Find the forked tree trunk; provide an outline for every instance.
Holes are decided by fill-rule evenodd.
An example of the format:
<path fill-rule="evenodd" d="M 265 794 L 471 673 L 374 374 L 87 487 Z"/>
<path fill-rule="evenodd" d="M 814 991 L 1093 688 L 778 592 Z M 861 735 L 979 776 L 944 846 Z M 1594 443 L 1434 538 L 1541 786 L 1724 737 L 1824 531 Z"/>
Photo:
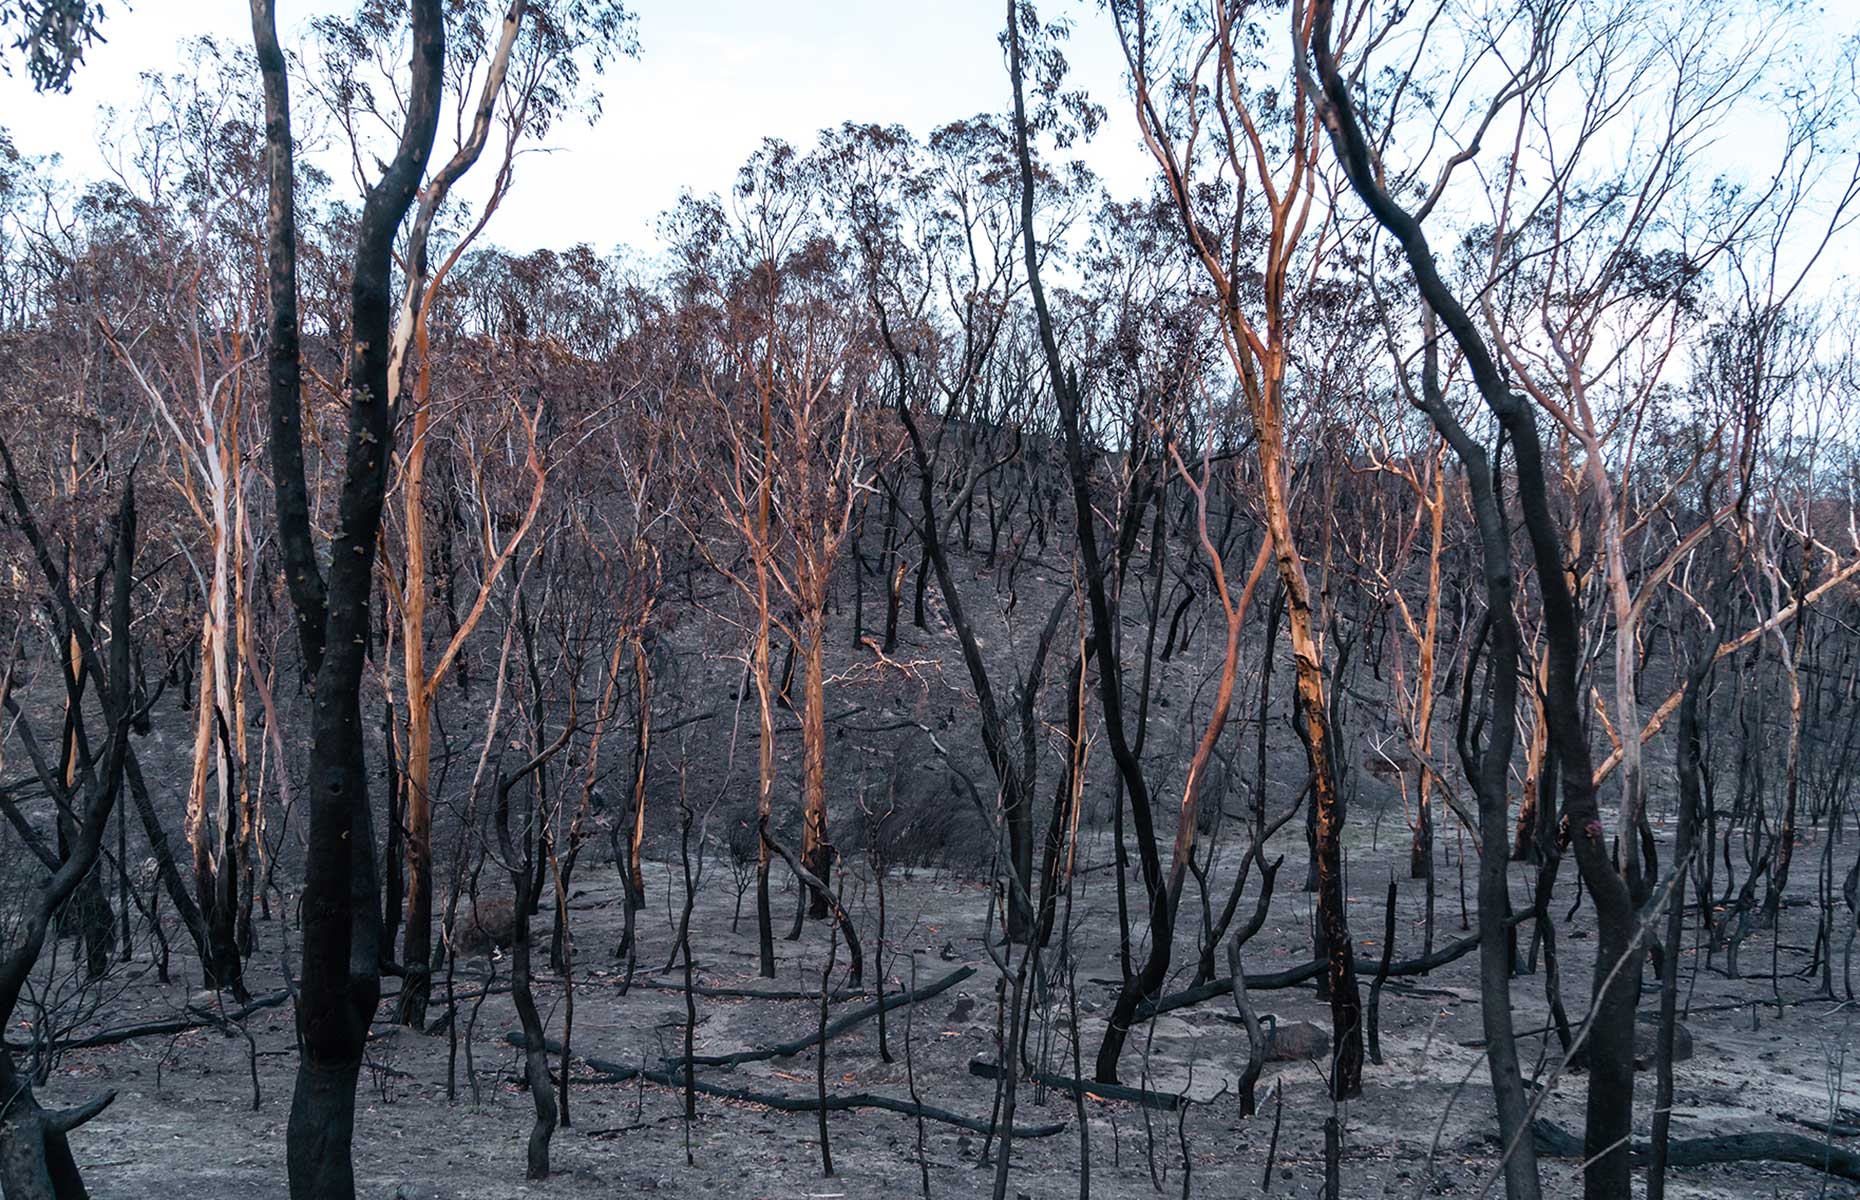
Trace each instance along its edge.
<path fill-rule="evenodd" d="M 1478 329 L 1442 277 L 1420 223 L 1384 190 L 1354 106 L 1355 102 L 1331 45 L 1334 0 L 1314 0 L 1311 9 L 1311 62 L 1319 81 L 1304 77 L 1353 189 L 1401 246 L 1426 305 L 1438 315 L 1465 358 L 1479 394 L 1513 446 L 1517 492 L 1540 589 L 1547 660 L 1546 717 L 1563 790 L 1563 812 L 1578 865 L 1598 912 L 1596 994 L 1588 1031 L 1589 1062 L 1584 1183 L 1587 1200 L 1626 1200 L 1629 1194 L 1634 1077 L 1632 1043 L 1641 972 L 1639 931 L 1628 883 L 1612 861 L 1595 796 L 1596 775 L 1583 726 L 1578 674 L 1581 640 L 1578 611 L 1569 589 L 1562 540 L 1550 509 L 1539 435 L 1530 410 L 1512 390 Z M 1508 1162 L 1508 1188 L 1526 1184 L 1514 1174 L 1529 1135 L 1507 1127 L 1505 1137 L 1520 1148 Z M 1453 441 L 1456 453 L 1469 465 L 1481 447 L 1464 436 Z M 1493 566 L 1494 549 L 1488 551 L 1488 580 Z M 1447 422 L 1430 412 L 1444 434 Z M 1489 847 L 1500 855 L 1505 839 Z"/>
<path fill-rule="evenodd" d="M 10 1098 L 0 1110 L 0 1188 L 8 1200 L 87 1200 L 89 1195 L 69 1145 L 67 1134 L 78 1125 L 96 1115 L 114 1099 L 114 1091 L 74 1110 L 48 1111 L 38 1104 L 29 1082 L 19 1077 L 8 1053 L 0 1055 L 0 1094 Z"/>
<path fill-rule="evenodd" d="M 401 589 L 408 748 L 405 859 L 407 928 L 402 958 L 408 970 L 401 1008 L 402 1021 L 413 1028 L 422 1025 L 430 990 L 433 878 L 431 847 L 432 797 L 430 793 L 432 709 L 440 686 L 464 638 L 475 628 L 484 600 L 535 515 L 534 501 L 517 530 L 483 575 L 478 600 L 429 675 L 425 663 L 425 619 L 427 603 L 424 477 L 431 421 L 432 364 L 428 352 L 428 319 L 432 294 L 499 205 L 503 192 L 501 180 L 468 232 L 454 243 L 439 270 L 428 280 L 428 243 L 431 224 L 453 185 L 475 164 L 485 144 L 528 0 L 511 0 L 505 11 L 495 49 L 487 67 L 467 137 L 424 189 L 408 239 L 404 291 L 388 356 L 387 393 L 391 408 L 404 396 L 403 376 L 410 350 L 417 359 L 412 400 L 413 426 L 402 483 L 406 522 L 405 581 Z"/>
<path fill-rule="evenodd" d="M 412 204 L 436 134 L 443 82 L 445 24 L 438 0 L 412 0 L 412 81 L 400 143 L 381 179 L 368 192 L 358 226 L 351 294 L 348 433 L 327 583 L 321 578 L 309 519 L 301 437 L 300 363 L 284 357 L 296 349 L 294 185 L 286 61 L 278 44 L 272 0 L 252 0 L 254 35 L 265 92 L 269 201 L 267 233 L 272 345 L 270 410 L 272 462 L 280 540 L 307 668 L 315 678 L 308 779 L 309 831 L 303 900 L 303 960 L 297 1007 L 299 1068 L 287 1133 L 286 1154 L 292 1200 L 353 1200 L 354 1179 L 351 1155 L 357 1077 L 379 994 L 380 918 L 360 697 L 369 634 L 375 556 L 393 437 L 389 391 L 391 253 L 397 230 Z"/>

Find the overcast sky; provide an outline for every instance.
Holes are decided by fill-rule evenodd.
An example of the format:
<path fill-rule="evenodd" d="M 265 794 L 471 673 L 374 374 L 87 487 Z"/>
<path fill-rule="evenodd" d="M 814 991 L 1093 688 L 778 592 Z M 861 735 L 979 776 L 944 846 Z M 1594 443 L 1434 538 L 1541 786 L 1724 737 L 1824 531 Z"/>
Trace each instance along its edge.
<path fill-rule="evenodd" d="M 737 169 L 766 136 L 810 146 L 819 130 L 850 120 L 902 124 L 921 136 L 946 121 L 1008 107 L 1010 95 L 998 40 L 1005 8 L 998 0 L 936 0 L 908 5 L 867 0 L 636 0 L 639 58 L 614 62 L 601 80 L 605 113 L 593 128 L 580 119 L 559 122 L 543 151 L 523 157 L 514 190 L 488 231 L 489 240 L 517 252 L 587 242 L 604 251 L 623 245 L 650 253 L 660 248 L 655 221 L 685 189 L 701 194 L 728 190 Z M 105 43 L 92 47 L 68 95 L 36 95 L 18 65 L 0 80 L 0 121 L 24 154 L 61 154 L 67 178 L 88 179 L 104 174 L 104 108 L 134 110 L 143 72 L 177 70 L 184 38 L 209 33 L 241 46 L 250 44 L 249 0 L 106 0 Z M 1108 125 L 1080 153 L 1120 199 L 1150 190 L 1155 171 L 1131 115 L 1116 32 L 1095 0 L 1044 0 L 1043 17 L 1068 16 L 1076 24 L 1067 48 L 1074 80 L 1109 111 Z M 1768 154 L 1752 152 L 1775 122 L 1754 97 L 1732 121 L 1747 137 L 1725 135 L 1707 152 L 1734 174 L 1769 163 Z M 1830 50 L 1855 35 L 1857 0 L 1840 0 L 1799 15 Z M 355 0 L 278 0 L 280 30 L 288 46 L 300 44 L 312 17 L 351 9 Z M 1812 291 L 1820 291 L 1853 269 L 1850 253 L 1823 256 Z M 321 161 L 345 190 L 351 188 L 345 157 L 328 152 Z"/>
<path fill-rule="evenodd" d="M 818 130 L 849 120 L 902 124 L 920 135 L 947 121 L 1008 106 L 1010 94 L 998 39 L 1005 6 L 992 0 L 948 0 L 898 5 L 847 0 L 771 3 L 767 0 L 638 0 L 639 59 L 614 63 L 602 81 L 605 114 L 592 129 L 581 121 L 563 123 L 550 135 L 549 152 L 524 159 L 514 191 L 487 236 L 514 251 L 586 241 L 604 250 L 618 244 L 656 249 L 655 219 L 687 188 L 700 194 L 727 190 L 738 167 L 766 136 L 809 146 Z M 0 81 L 0 119 L 23 154 L 63 154 L 67 171 L 82 179 L 102 172 L 100 108 L 133 108 L 141 72 L 174 70 L 181 38 L 207 33 L 249 45 L 250 20 L 247 0 L 138 0 L 133 10 L 107 0 L 104 44 L 92 48 L 68 95 L 35 95 L 19 69 Z M 1119 196 L 1146 190 L 1152 168 L 1129 113 L 1115 33 L 1096 5 L 1073 0 L 1047 0 L 1043 16 L 1071 15 L 1077 23 L 1068 51 L 1076 80 L 1110 111 L 1110 123 L 1083 155 Z M 280 32 L 287 44 L 296 44 L 313 16 L 351 8 L 349 0 L 278 0 Z"/>

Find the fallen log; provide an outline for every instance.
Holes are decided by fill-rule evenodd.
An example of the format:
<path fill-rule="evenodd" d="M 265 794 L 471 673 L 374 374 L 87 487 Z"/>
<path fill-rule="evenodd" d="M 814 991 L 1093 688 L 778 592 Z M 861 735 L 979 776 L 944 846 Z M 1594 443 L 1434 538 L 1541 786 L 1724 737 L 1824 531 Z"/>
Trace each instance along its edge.
<path fill-rule="evenodd" d="M 184 1011 L 194 1015 L 189 1017 L 124 1026 L 73 1039 L 56 1039 L 55 1044 L 59 1050 L 84 1049 L 117 1044 L 142 1037 L 165 1036 L 202 1028 L 223 1026 L 225 1022 L 238 1021 L 256 1012 L 284 1004 L 292 997 L 289 988 L 280 990 L 254 999 L 234 1010 L 222 1013 L 189 1004 Z M 17 1053 L 26 1051 L 28 1047 L 8 1040 L 6 1048 Z"/>
<path fill-rule="evenodd" d="M 789 990 L 767 990 L 697 984 L 690 989 L 697 995 L 708 998 L 818 1002 L 821 994 L 817 991 Z M 627 987 L 671 991 L 681 994 L 686 990 L 682 982 L 647 977 L 635 977 Z M 458 994 L 454 1000 L 460 1002 L 475 999 L 482 995 L 506 994 L 511 990 L 508 984 L 493 987 L 489 992 L 477 991 Z M 835 990 L 829 998 L 835 1002 L 859 998 L 869 994 L 865 988 Z M 444 1031 L 452 1018 L 449 1010 L 427 1025 L 425 1032 L 430 1035 Z"/>
<path fill-rule="evenodd" d="M 750 1103 L 785 1112 L 848 1111 L 865 1108 L 874 1108 L 934 1121 L 986 1135 L 992 1132 L 992 1123 L 925 1104 L 886 1095 L 866 1092 L 826 1096 L 824 1103 L 820 1097 L 759 1092 L 745 1087 L 731 1087 L 695 1080 L 691 1082 L 692 1090 L 713 1097 Z M 687 1085 L 683 1071 L 630 1067 L 591 1056 L 578 1056 L 596 1075 L 590 1082 L 619 1083 L 640 1079 L 663 1086 L 682 1089 Z M 1014 1128 L 1016 1138 L 1036 1138 L 1056 1135 L 1068 1128 L 1064 1122 Z M 506 1041 L 520 1049 L 526 1045 L 521 1031 L 507 1032 Z M 545 1049 L 559 1054 L 559 1042 L 545 1041 Z"/>
<path fill-rule="evenodd" d="M 1140 1005 L 1134 1017 L 1137 1021 L 1232 994 L 1233 979 L 1229 975 Z M 1388 977 L 1424 975 L 1469 953 L 1479 945 L 1479 936 L 1471 935 L 1437 949 L 1431 954 L 1390 964 L 1385 972 Z M 1289 989 L 1315 978 L 1327 969 L 1327 960 L 1318 959 L 1281 971 L 1258 975 L 1247 973 L 1246 984 L 1250 991 Z M 1384 973 L 1380 961 L 1357 959 L 1354 967 L 1359 974 L 1374 975 Z M 1534 911 L 1512 915 L 1507 925 L 1514 926 L 1534 917 Z"/>
<path fill-rule="evenodd" d="M 1816 1118 L 1811 1118 L 1785 1112 L 1777 1114 L 1778 1118 L 1787 1123 L 1803 1126 L 1825 1135 L 1840 1137 L 1853 1137 L 1860 1136 L 1860 1126 L 1850 1122 L 1840 1121 L 1831 1122 Z"/>
<path fill-rule="evenodd" d="M 764 1093 L 741 1087 L 725 1087 L 698 1081 L 695 1090 L 714 1097 L 752 1103 L 787 1112 L 846 1111 L 862 1108 L 874 1108 L 927 1119 L 986 1135 L 992 1131 L 991 1123 L 918 1102 L 874 1093 L 828 1095 L 823 1102 L 820 1097 Z M 1015 1138 L 1039 1138 L 1057 1135 L 1067 1130 L 1066 1122 L 1057 1122 L 1031 1126 L 1015 1127 Z M 671 1072 L 643 1072 L 648 1081 L 679 1087 L 685 1086 L 682 1075 Z"/>
<path fill-rule="evenodd" d="M 956 969 L 933 983 L 911 991 L 893 993 L 838 1018 L 827 1026 L 824 1036 L 828 1039 L 874 1016 L 882 1009 L 887 1010 L 934 997 L 975 974 L 975 967 L 965 966 Z M 745 1063 L 793 1056 L 821 1042 L 823 1038 L 819 1031 L 774 1046 L 716 1055 L 696 1055 L 692 1060 L 694 1066 L 732 1067 Z M 682 1054 L 662 1058 L 667 1067 L 681 1067 L 686 1060 Z M 545 1046 L 552 1053 L 560 1053 L 559 1045 L 550 1043 Z M 522 1037 L 517 1033 L 506 1034 L 507 1040 Z M 583 1060 L 603 1070 L 593 1058 Z M 614 1066 L 615 1071 L 636 1069 Z M 522 1045 L 518 1039 L 512 1045 Z"/>
<path fill-rule="evenodd" d="M 1786 1162 L 1821 1170 L 1843 1179 L 1860 1181 L 1860 1153 L 1800 1134 L 1781 1132 L 1756 1132 L 1670 1140 L 1667 1149 L 1667 1163 L 1678 1168 L 1752 1161 Z M 1541 1118 L 1533 1124 L 1533 1137 L 1539 1152 L 1559 1157 L 1584 1157 L 1583 1138 Z M 1651 1151 L 1648 1141 L 1633 1141 L 1630 1152 L 1635 1166 L 1645 1165 Z"/>
<path fill-rule="evenodd" d="M 884 1011 L 931 998 L 975 974 L 975 967 L 964 965 L 933 983 L 912 991 L 892 993 L 841 1016 L 828 1025 L 825 1036 L 830 1038 Z M 697 1066 L 731 1067 L 744 1063 L 792 1056 L 823 1041 L 821 1033 L 815 1032 L 774 1046 L 719 1055 L 698 1055 L 692 1060 Z M 666 1057 L 667 1064 L 682 1064 L 685 1058 L 681 1055 Z"/>
<path fill-rule="evenodd" d="M 1030 1074 L 1035 1083 L 1069 1093 L 1078 1093 L 1104 1100 L 1124 1101 L 1163 1111 L 1177 1111 L 1187 1102 L 1186 1097 L 1176 1093 L 1152 1091 L 1120 1085 L 1075 1078 L 1036 1070 Z M 991 1080 L 1000 1078 L 999 1064 L 984 1058 L 974 1058 L 969 1063 L 969 1074 Z"/>
<path fill-rule="evenodd" d="M 779 1001 L 819 1001 L 821 997 L 819 990 L 769 990 L 696 984 L 690 989 L 697 995 L 709 998 L 734 998 Z M 645 976 L 634 979 L 630 987 L 675 991 L 682 994 L 686 989 L 682 982 Z M 836 989 L 829 998 L 835 1002 L 858 998 L 868 994 L 865 988 Z"/>

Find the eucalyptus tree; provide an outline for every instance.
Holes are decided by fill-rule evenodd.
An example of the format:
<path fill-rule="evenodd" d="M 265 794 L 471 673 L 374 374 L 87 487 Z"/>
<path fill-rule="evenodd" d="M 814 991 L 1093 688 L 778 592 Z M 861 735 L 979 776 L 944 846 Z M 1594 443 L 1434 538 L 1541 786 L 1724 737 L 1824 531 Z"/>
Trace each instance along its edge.
<path fill-rule="evenodd" d="M 357 229 L 350 289 L 350 339 L 347 361 L 348 425 L 335 529 L 325 575 L 310 522 L 301 430 L 303 409 L 297 304 L 294 151 L 286 60 L 279 45 L 273 0 L 252 0 L 253 27 L 265 94 L 269 205 L 266 225 L 269 313 L 269 422 L 277 527 L 306 670 L 314 678 L 308 778 L 309 842 L 305 865 L 302 971 L 298 984 L 299 1065 L 285 1147 L 293 1200 L 348 1200 L 356 1194 L 352 1157 L 356 1083 L 380 991 L 380 908 L 361 701 L 377 548 L 394 434 L 389 383 L 392 251 L 398 230 L 416 197 L 439 122 L 445 75 L 445 27 L 438 0 L 414 0 L 411 6 L 411 80 L 397 146 L 381 177 L 368 189 Z"/>
<path fill-rule="evenodd" d="M 1595 999 L 1583 1036 L 1589 1065 L 1585 1193 L 1596 1198 L 1628 1195 L 1634 1083 L 1631 1044 L 1645 930 L 1637 908 L 1653 887 L 1642 866 L 1647 847 L 1634 782 L 1622 807 L 1623 833 L 1612 852 L 1597 800 L 1597 776 L 1585 727 L 1582 668 L 1590 638 L 1569 571 L 1570 531 L 1561 519 L 1537 411 L 1567 411 L 1532 378 L 1518 378 L 1531 365 L 1493 313 L 1492 289 L 1516 268 L 1510 257 L 1534 222 L 1548 227 L 1549 262 L 1573 265 L 1565 288 L 1551 282 L 1525 301 L 1544 315 L 1546 353 L 1561 365 L 1564 385 L 1578 387 L 1582 347 L 1596 347 L 1599 363 L 1631 350 L 1648 323 L 1637 297 L 1678 297 L 1692 267 L 1687 245 L 1665 246 L 1642 233 L 1669 228 L 1640 215 L 1666 198 L 1686 149 L 1754 79 L 1743 42 L 1718 42 L 1731 8 L 1709 4 L 1658 16 L 1623 6 L 1550 5 L 1496 10 L 1429 60 L 1416 49 L 1444 43 L 1410 35 L 1446 10 L 1380 16 L 1361 5 L 1318 0 L 1292 7 L 1291 28 L 1301 86 L 1314 101 L 1350 187 L 1401 251 L 1424 306 L 1420 403 L 1467 472 L 1479 529 L 1487 601 L 1483 643 L 1491 714 L 1511 710 L 1522 643 L 1513 608 L 1507 504 L 1494 484 L 1499 463 L 1450 406 L 1439 388 L 1438 342 L 1449 338 L 1512 458 L 1515 502 L 1535 567 L 1545 655 L 1543 715 L 1562 799 L 1562 825 L 1598 915 Z M 1493 728 L 1483 750 L 1481 905 L 1487 1041 L 1511 1195 L 1537 1194 L 1526 1108 L 1509 1044 L 1509 1001 L 1498 987 L 1504 941 L 1489 923 L 1504 904 L 1505 782 L 1511 752 L 1508 729 Z M 1506 139 L 1510 151 L 1481 201 L 1497 214 L 1495 226 L 1473 231 L 1464 248 L 1478 267 L 1452 279 L 1434 246 L 1460 184 L 1488 137 Z M 1585 207 L 1611 184 L 1594 176 L 1615 158 L 1604 146 L 1615 129 L 1644 129 L 1655 145 L 1611 203 Z M 1458 123 L 1450 140 L 1402 137 L 1419 115 L 1421 82 L 1443 79 Z M 1621 218 L 1629 235 L 1602 238 L 1599 258 L 1578 255 L 1583 235 Z M 1392 73 L 1367 93 L 1352 89 L 1384 56 L 1398 53 Z M 1595 337 L 1596 323 L 1619 313 L 1629 337 Z M 1648 103 L 1665 104 L 1669 120 L 1634 124 Z M 1589 446 L 1591 482 L 1606 473 L 1597 446 Z M 1577 121 L 1544 120 L 1552 112 L 1575 112 Z M 1563 320 L 1569 300 L 1582 315 Z"/>
<path fill-rule="evenodd" d="M 1361 1005 L 1345 903 L 1341 856 L 1343 809 L 1325 649 L 1305 552 L 1295 529 L 1286 392 L 1292 369 L 1294 331 L 1306 315 L 1338 233 L 1317 167 L 1322 148 L 1311 98 L 1284 83 L 1256 82 L 1267 66 L 1256 50 L 1264 25 L 1221 4 L 1205 22 L 1198 6 L 1165 14 L 1140 1 L 1112 8 L 1134 85 L 1137 119 L 1177 216 L 1180 236 L 1203 270 L 1218 314 L 1219 338 L 1250 415 L 1261 505 L 1290 630 L 1299 731 L 1310 765 L 1319 910 L 1335 1036 L 1331 1094 L 1341 1100 L 1361 1091 Z M 1171 909 L 1179 897 L 1193 843 L 1179 834 L 1165 901 Z M 1180 820 L 1192 828 L 1198 779 L 1192 769 Z M 1155 943 L 1151 950 L 1167 963 L 1167 945 Z"/>

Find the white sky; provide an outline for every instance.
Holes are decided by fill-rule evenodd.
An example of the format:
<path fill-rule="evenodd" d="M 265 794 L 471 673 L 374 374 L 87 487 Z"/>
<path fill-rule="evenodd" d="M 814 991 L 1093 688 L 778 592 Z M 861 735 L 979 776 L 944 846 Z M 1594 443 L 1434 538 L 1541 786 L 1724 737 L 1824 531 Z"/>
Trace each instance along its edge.
<path fill-rule="evenodd" d="M 938 0 L 910 5 L 851 0 L 636 0 L 640 57 L 611 64 L 603 80 L 604 115 L 592 129 L 580 119 L 557 126 L 545 154 L 531 154 L 522 161 L 513 192 L 487 232 L 488 239 L 516 251 L 587 241 L 603 251 L 621 243 L 649 252 L 659 247 L 654 221 L 686 188 L 698 194 L 726 191 L 746 157 L 769 135 L 808 147 L 818 130 L 850 120 L 902 124 L 920 136 L 944 122 L 1007 106 L 1010 95 L 997 36 L 1005 21 L 1005 5 L 994 0 Z M 68 174 L 90 179 L 102 174 L 100 107 L 133 108 L 141 72 L 174 70 L 181 38 L 207 33 L 249 45 L 248 0 L 138 0 L 133 10 L 108 0 L 103 45 L 93 46 L 68 95 L 35 95 L 18 67 L 0 82 L 0 119 L 23 154 L 61 154 Z M 1119 197 L 1146 191 L 1155 166 L 1141 146 L 1126 96 L 1115 31 L 1097 5 L 1079 0 L 1046 0 L 1043 17 L 1071 16 L 1076 24 L 1067 52 L 1075 86 L 1084 86 L 1111 114 L 1107 126 L 1081 154 Z M 312 16 L 351 9 L 349 0 L 278 0 L 280 32 L 287 45 L 297 44 Z M 348 174 L 330 163 L 341 187 Z"/>
<path fill-rule="evenodd" d="M 686 189 L 699 194 L 728 190 L 737 169 L 766 136 L 809 147 L 818 131 L 849 120 L 902 124 L 920 136 L 948 121 L 1007 107 L 1010 95 L 997 37 L 1005 16 L 1001 0 L 934 0 L 913 4 L 871 0 L 632 0 L 641 52 L 639 58 L 616 60 L 600 80 L 605 114 L 593 128 L 577 118 L 559 123 L 544 151 L 524 156 L 513 191 L 487 232 L 487 240 L 517 252 L 587 242 L 602 252 L 623 245 L 651 254 L 661 247 L 655 221 Z M 0 76 L 0 122 L 27 155 L 60 154 L 66 178 L 91 179 L 104 175 L 102 108 L 134 109 L 143 72 L 176 70 L 183 38 L 209 33 L 241 46 L 251 39 L 247 0 L 106 0 L 105 43 L 93 46 L 68 95 L 35 95 L 16 60 L 12 76 Z M 1157 169 L 1140 142 L 1127 95 L 1116 32 L 1096 0 L 1042 0 L 1044 18 L 1069 17 L 1075 26 L 1067 48 L 1074 86 L 1084 86 L 1110 115 L 1093 143 L 1078 150 L 1114 195 L 1125 199 L 1150 190 Z M 278 0 L 280 28 L 287 45 L 298 45 L 313 16 L 350 10 L 355 0 Z M 1860 0 L 1838 0 L 1815 11 L 1808 23 L 1825 30 L 1830 49 L 1855 33 Z M 1734 173 L 1768 162 L 1766 155 L 1728 135 L 1714 151 Z M 1852 252 L 1825 255 L 1810 291 L 1822 291 L 1852 270 Z M 353 188 L 345 157 L 329 153 L 320 160 L 342 189 Z M 1761 125 L 1761 102 L 1737 117 L 1747 128 Z M 301 119 L 311 105 L 301 86 L 294 92 Z"/>

